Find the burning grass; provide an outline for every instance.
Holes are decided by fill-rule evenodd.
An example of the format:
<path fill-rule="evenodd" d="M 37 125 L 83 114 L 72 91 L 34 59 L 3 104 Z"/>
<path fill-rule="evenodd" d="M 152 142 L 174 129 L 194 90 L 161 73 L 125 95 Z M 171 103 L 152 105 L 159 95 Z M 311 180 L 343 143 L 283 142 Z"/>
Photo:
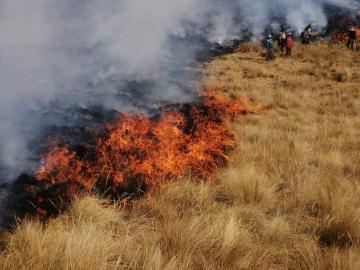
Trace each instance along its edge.
<path fill-rule="evenodd" d="M 54 184 L 66 180 L 79 182 L 89 189 L 100 179 L 106 179 L 111 185 L 115 189 L 123 183 L 132 179 L 142 179 L 147 186 L 157 186 L 167 179 L 182 176 L 191 173 L 201 178 L 207 179 L 221 166 L 225 164 L 228 159 L 227 152 L 236 146 L 234 138 L 224 124 L 226 119 L 233 119 L 237 116 L 255 111 L 240 100 L 232 101 L 218 93 L 208 91 L 203 94 L 201 106 L 181 105 L 174 111 L 174 107 L 169 110 L 163 110 L 158 119 L 152 119 L 145 115 L 120 115 L 105 127 L 106 136 L 96 139 L 92 160 L 88 159 L 81 159 L 66 147 L 59 147 L 52 143 L 49 148 L 49 152 L 42 157 L 41 166 L 36 175 L 39 180 L 47 180 Z"/>
<path fill-rule="evenodd" d="M 32 179 L 32 185 L 43 185 L 40 189 L 34 192 L 33 188 L 29 187 L 22 191 L 34 193 L 29 203 L 35 207 L 34 211 L 47 218 L 62 211 L 68 202 L 78 194 L 88 194 L 95 190 L 101 194 L 115 199 L 133 194 L 137 196 L 154 187 L 158 187 L 168 180 L 189 175 L 202 179 L 208 179 L 220 168 L 227 164 L 229 160 L 228 153 L 236 147 L 235 138 L 226 125 L 226 120 L 234 120 L 237 116 L 258 110 L 248 105 L 243 99 L 232 99 L 220 92 L 207 90 L 201 94 L 200 101 L 196 104 L 173 105 L 163 108 L 158 116 L 151 118 L 145 114 L 134 115 L 120 114 L 103 128 L 102 136 L 93 138 L 93 144 L 90 151 L 80 154 L 75 151 L 71 151 L 67 145 L 62 146 L 57 141 L 51 141 L 48 145 L 48 151 L 42 156 L 39 168 Z M 62 202 L 60 207 L 58 201 Z"/>
<path fill-rule="evenodd" d="M 334 30 L 331 36 L 331 41 L 335 43 L 341 43 L 348 40 L 349 34 L 348 36 L 348 32 L 342 31 L 339 29 L 335 30 Z M 349 28 L 351 27 L 355 29 L 357 37 L 360 37 L 360 28 L 355 26 L 349 26 Z M 359 44 L 359 40 L 357 38 L 356 43 Z"/>

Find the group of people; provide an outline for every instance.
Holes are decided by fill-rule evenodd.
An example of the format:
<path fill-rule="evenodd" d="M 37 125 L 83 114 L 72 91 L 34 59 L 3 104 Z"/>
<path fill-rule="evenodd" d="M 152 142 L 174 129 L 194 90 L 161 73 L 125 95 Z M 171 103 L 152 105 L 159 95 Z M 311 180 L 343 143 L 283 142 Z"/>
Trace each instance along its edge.
<path fill-rule="evenodd" d="M 288 33 L 284 32 L 280 32 L 277 39 L 278 46 L 282 54 L 286 48 L 285 56 L 287 57 L 291 56 L 292 50 L 294 43 L 291 32 Z M 273 48 L 274 48 L 272 35 L 268 35 L 265 41 L 266 55 L 266 59 L 269 61 L 274 59 Z M 353 50 L 356 43 L 357 37 L 357 32 L 355 27 L 350 27 L 348 33 L 348 38 L 347 47 Z M 303 45 L 307 45 L 311 43 L 312 38 L 311 25 L 308 25 L 301 34 L 301 42 Z"/>
<path fill-rule="evenodd" d="M 294 43 L 291 32 L 287 33 L 283 32 L 280 32 L 277 39 L 278 43 L 278 47 L 283 54 L 285 48 L 285 56 L 287 57 L 291 56 L 292 50 Z M 273 48 L 274 48 L 272 35 L 268 35 L 268 36 L 265 42 L 266 54 L 266 59 L 269 61 L 274 59 Z"/>

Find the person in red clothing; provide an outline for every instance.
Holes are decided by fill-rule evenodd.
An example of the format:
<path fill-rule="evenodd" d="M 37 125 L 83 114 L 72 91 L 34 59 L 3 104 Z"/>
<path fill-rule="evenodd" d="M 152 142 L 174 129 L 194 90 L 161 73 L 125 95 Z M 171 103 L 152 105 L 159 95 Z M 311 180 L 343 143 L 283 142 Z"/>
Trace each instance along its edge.
<path fill-rule="evenodd" d="M 285 43 L 286 51 L 286 57 L 287 57 L 291 56 L 292 50 L 292 48 L 294 44 L 294 42 L 292 38 L 292 33 L 288 33 Z"/>

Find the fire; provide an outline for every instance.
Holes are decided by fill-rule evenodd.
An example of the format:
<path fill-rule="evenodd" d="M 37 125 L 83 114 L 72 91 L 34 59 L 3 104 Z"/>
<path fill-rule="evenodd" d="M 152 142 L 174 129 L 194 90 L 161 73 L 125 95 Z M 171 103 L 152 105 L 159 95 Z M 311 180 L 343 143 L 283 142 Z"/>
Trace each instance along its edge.
<path fill-rule="evenodd" d="M 42 180 L 46 179 L 48 181 L 52 184 L 63 182 L 70 179 L 78 179 L 82 184 L 90 189 L 91 187 L 93 177 L 91 167 L 87 167 L 87 162 L 80 160 L 75 152 L 71 152 L 67 147 L 59 147 L 56 141 L 54 141 L 49 144 L 48 148 L 50 149 L 49 152 L 42 156 L 40 161 L 41 165 L 36 175 L 38 179 Z"/>
<path fill-rule="evenodd" d="M 72 183 L 79 184 L 85 192 L 90 192 L 97 186 L 106 187 L 108 193 L 114 196 L 120 195 L 124 185 L 134 185 L 138 188 L 150 188 L 158 186 L 166 181 L 180 176 L 193 175 L 202 179 L 209 179 L 214 172 L 220 167 L 226 165 L 229 160 L 228 152 L 236 147 L 235 138 L 226 126 L 226 122 L 240 115 L 257 111 L 240 99 L 232 99 L 215 91 L 207 91 L 202 94 L 199 104 L 191 105 L 178 105 L 167 108 L 163 108 L 159 116 L 151 118 L 143 114 L 134 115 L 120 114 L 111 122 L 104 127 L 104 136 L 94 139 L 93 151 L 89 157 L 81 157 L 66 146 L 61 146 L 55 142 L 50 143 L 48 152 L 43 155 L 40 162 L 40 167 L 36 173 L 36 178 L 40 181 L 45 181 L 53 185 L 64 183 Z"/>
<path fill-rule="evenodd" d="M 344 32 L 338 29 L 333 32 L 331 36 L 331 41 L 336 42 L 340 42 L 347 41 L 348 39 L 348 32 Z M 357 37 L 360 37 L 360 28 L 358 27 L 353 26 L 353 27 L 356 31 L 357 35 Z M 358 43 L 359 41 L 360 40 L 355 41 Z"/>

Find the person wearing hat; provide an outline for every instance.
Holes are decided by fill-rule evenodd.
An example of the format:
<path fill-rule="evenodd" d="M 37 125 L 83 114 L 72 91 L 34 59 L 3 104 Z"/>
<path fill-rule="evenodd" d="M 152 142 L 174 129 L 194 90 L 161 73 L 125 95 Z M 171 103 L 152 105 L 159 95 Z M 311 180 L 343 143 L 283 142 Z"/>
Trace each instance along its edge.
<path fill-rule="evenodd" d="M 291 56 L 292 52 L 292 48 L 294 43 L 292 38 L 292 34 L 290 31 L 287 35 L 286 42 L 285 41 L 286 53 L 286 57 L 287 57 Z"/>
<path fill-rule="evenodd" d="M 348 48 L 353 50 L 354 48 L 354 44 L 357 38 L 357 33 L 354 27 L 351 27 L 348 32 L 348 41 L 347 46 Z"/>
<path fill-rule="evenodd" d="M 273 44 L 272 35 L 269 34 L 265 42 L 266 54 L 266 58 L 268 61 L 273 60 Z"/>

